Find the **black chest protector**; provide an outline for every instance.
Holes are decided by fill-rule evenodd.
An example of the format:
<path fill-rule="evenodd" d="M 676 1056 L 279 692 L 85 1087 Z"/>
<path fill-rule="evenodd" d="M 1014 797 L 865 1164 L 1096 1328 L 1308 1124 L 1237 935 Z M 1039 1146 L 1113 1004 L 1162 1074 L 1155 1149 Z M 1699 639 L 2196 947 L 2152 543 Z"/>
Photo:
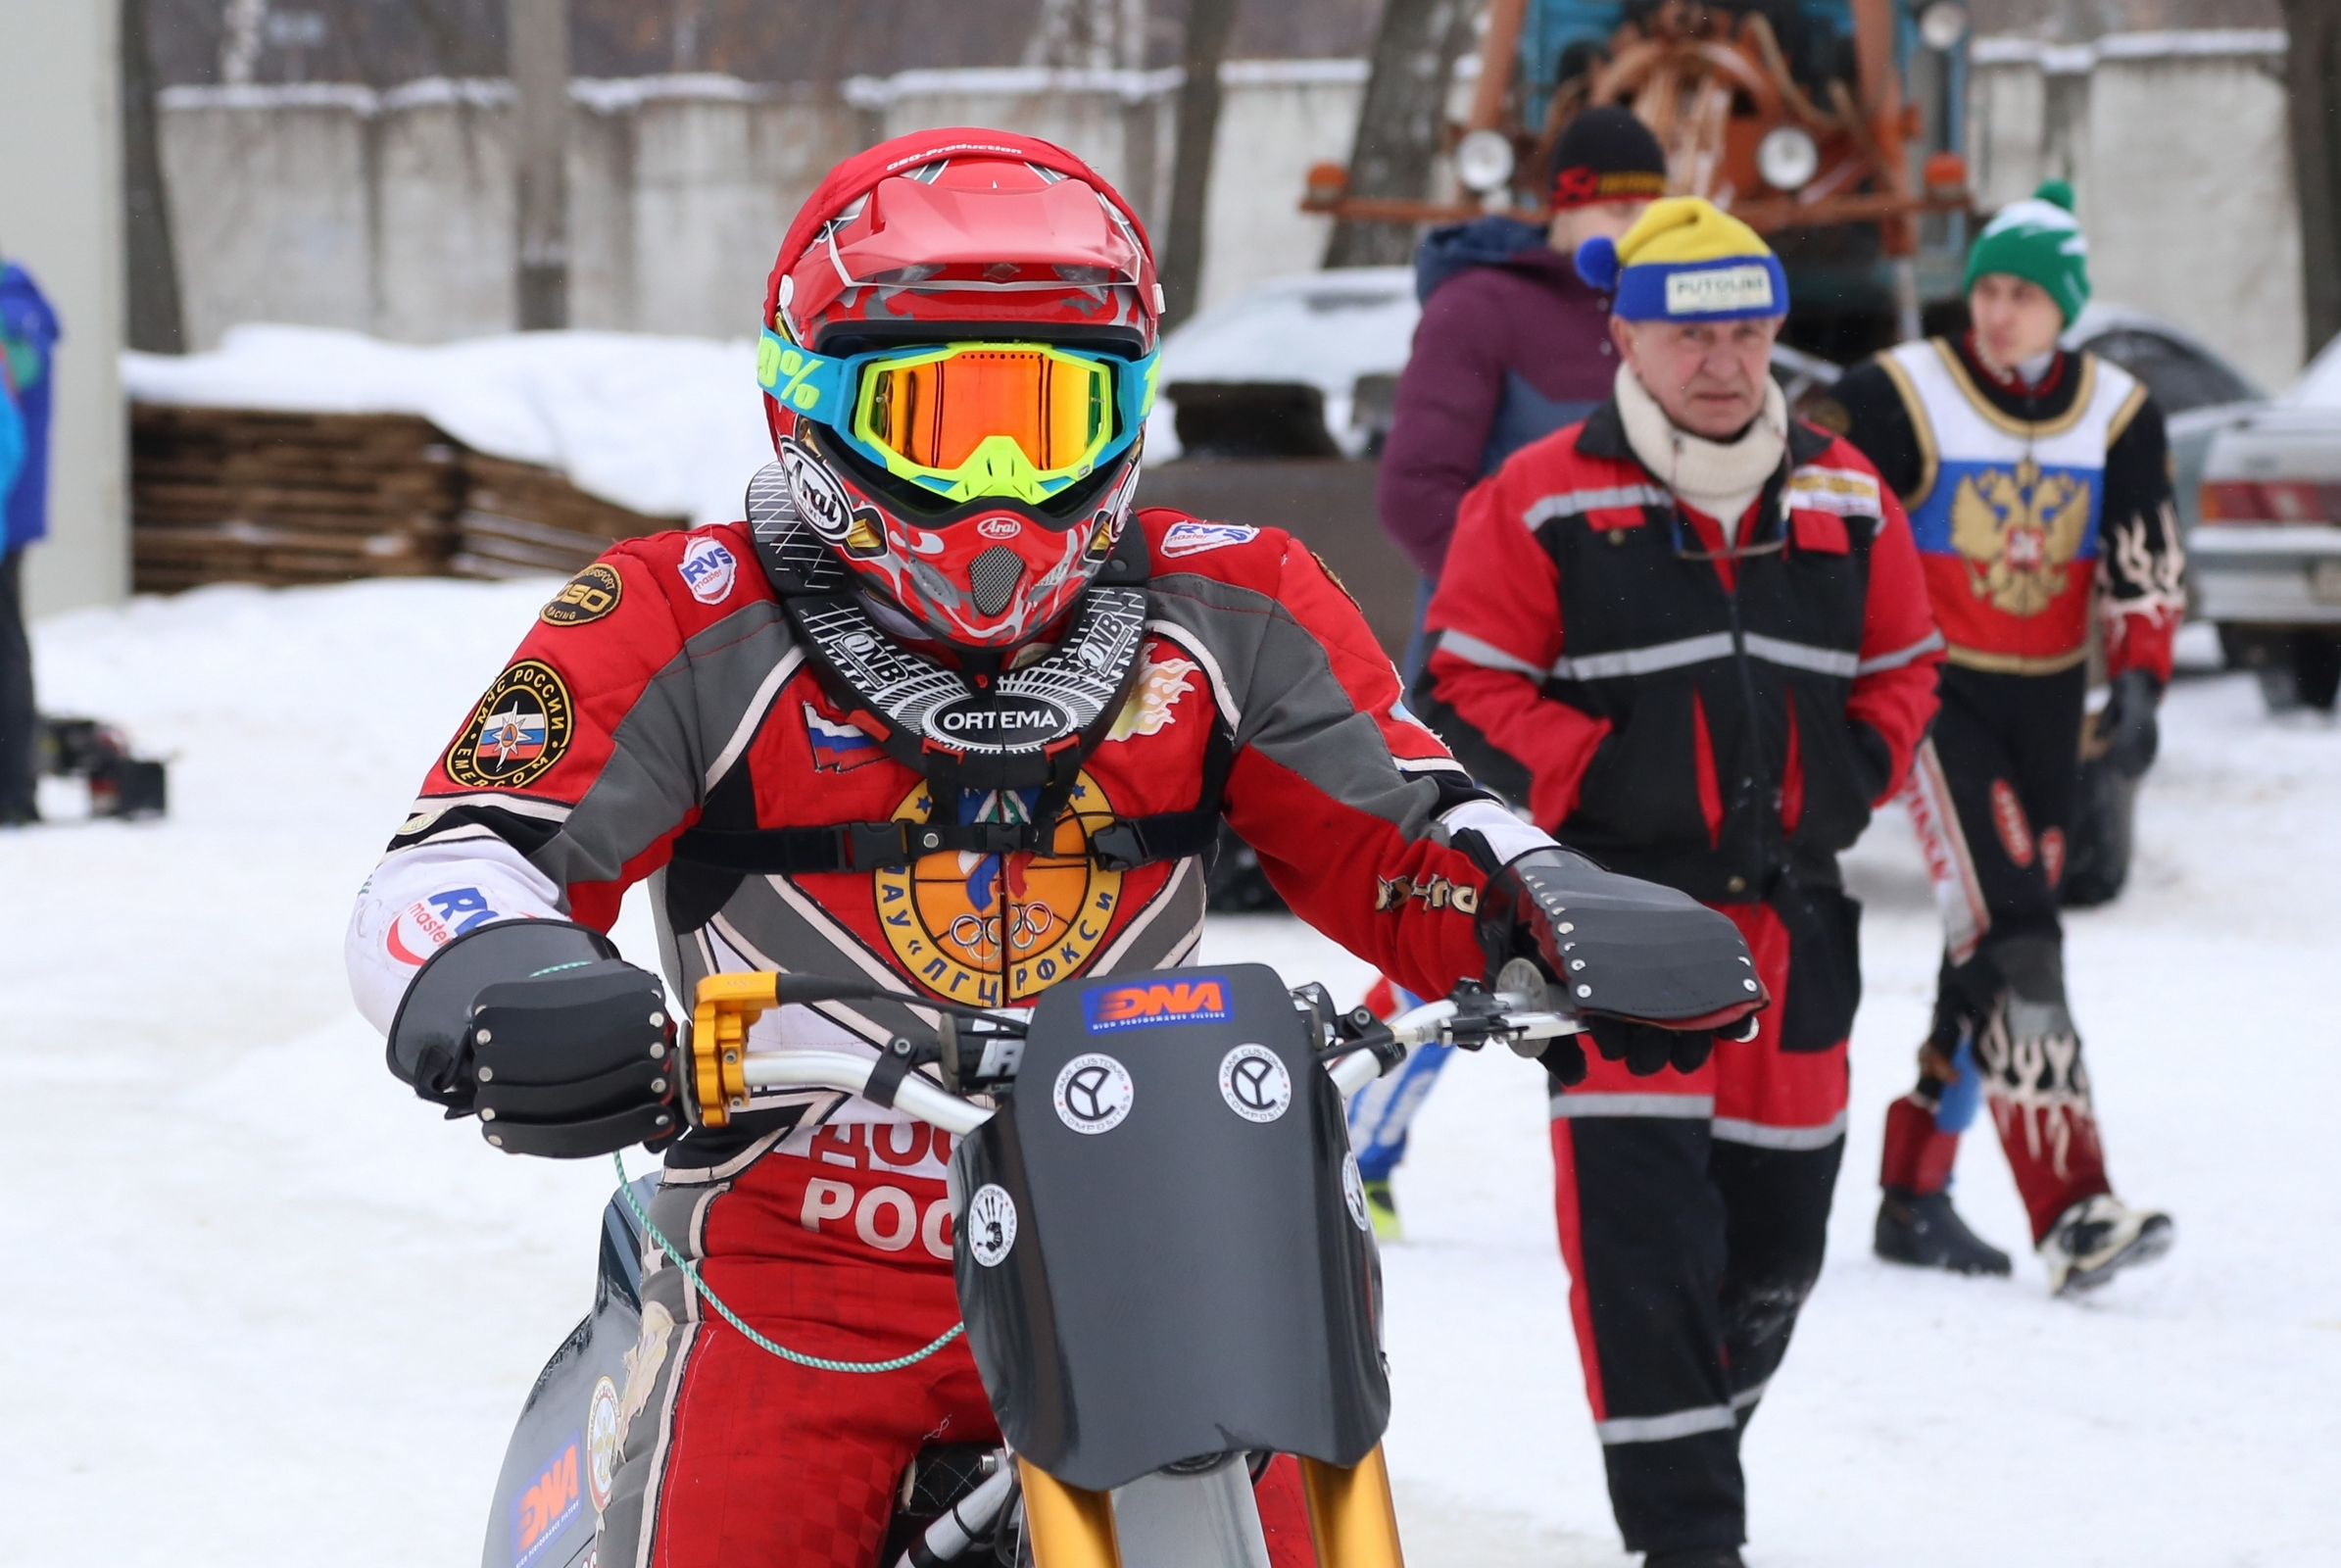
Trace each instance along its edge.
<path fill-rule="evenodd" d="M 1151 564 L 1143 529 L 1126 522 L 1110 557 L 1080 600 L 1064 634 L 1045 658 L 998 674 L 971 673 L 925 657 L 885 634 L 862 604 L 854 579 L 796 511 L 777 464 L 758 471 L 748 490 L 748 513 L 759 560 L 822 690 L 896 760 L 925 777 L 939 817 L 951 816 L 963 792 L 1038 791 L 1033 808 L 1020 821 L 855 821 L 789 828 L 733 828 L 702 822 L 677 838 L 674 858 L 729 874 L 791 874 L 897 868 L 934 853 L 1048 854 L 1083 764 L 1109 731 L 1139 677 Z M 1089 852 L 1097 864 L 1114 871 L 1204 853 L 1214 845 L 1230 748 L 1223 726 L 1215 726 L 1197 803 L 1188 810 L 1117 819 L 1088 834 Z M 726 791 L 729 775 L 709 790 L 709 807 Z"/>

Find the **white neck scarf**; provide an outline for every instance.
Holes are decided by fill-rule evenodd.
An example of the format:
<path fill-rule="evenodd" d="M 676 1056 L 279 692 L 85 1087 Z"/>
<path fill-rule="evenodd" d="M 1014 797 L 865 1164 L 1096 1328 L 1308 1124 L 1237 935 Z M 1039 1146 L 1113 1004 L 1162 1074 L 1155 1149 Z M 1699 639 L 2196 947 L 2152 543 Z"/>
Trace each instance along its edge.
<path fill-rule="evenodd" d="M 1741 517 L 1779 467 L 1785 453 L 1788 418 L 1784 398 L 1777 382 L 1767 375 L 1762 410 L 1746 430 L 1731 443 L 1711 441 L 1677 426 L 1627 365 L 1618 366 L 1614 389 L 1628 441 L 1636 458 L 1677 497 L 1720 522 L 1727 545 L 1734 544 Z"/>

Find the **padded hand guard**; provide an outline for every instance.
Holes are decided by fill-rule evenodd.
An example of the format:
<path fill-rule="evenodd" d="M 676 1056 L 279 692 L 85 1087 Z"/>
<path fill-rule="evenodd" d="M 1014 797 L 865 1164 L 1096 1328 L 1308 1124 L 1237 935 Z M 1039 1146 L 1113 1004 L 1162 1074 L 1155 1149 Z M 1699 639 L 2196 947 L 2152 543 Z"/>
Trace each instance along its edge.
<path fill-rule="evenodd" d="M 392 1072 L 454 1117 L 478 1112 L 489 1143 L 512 1152 L 574 1158 L 609 1152 L 639 1143 L 659 1146 L 683 1130 L 675 1089 L 673 1032 L 658 980 L 617 959 L 615 949 L 603 934 L 568 922 L 529 919 L 485 924 L 439 949 L 411 982 L 390 1032 L 386 1056 Z"/>
<path fill-rule="evenodd" d="M 636 1144 L 658 1147 L 680 1132 L 674 1029 L 657 977 L 614 958 L 489 986 L 479 993 L 472 1015 L 471 1050 L 476 1089 L 474 1100 L 488 1143 L 511 1152 L 571 1158 L 607 1154 Z"/>
<path fill-rule="evenodd" d="M 1607 1058 L 1626 1059 L 1635 1072 L 1654 1072 L 1677 1054 L 1690 1054 L 1691 1041 L 1670 1044 L 1664 1059 L 1653 1060 L 1646 1025 L 1667 1033 L 1732 1033 L 1768 1003 L 1744 939 L 1729 918 L 1675 890 L 1603 870 L 1582 856 L 1554 846 L 1519 856 L 1492 874 L 1480 905 L 1481 935 L 1493 972 L 1514 956 L 1534 958 L 1555 979 L 1554 1000 L 1569 1010 L 1603 1021 L 1594 1027 L 1595 1042 Z"/>

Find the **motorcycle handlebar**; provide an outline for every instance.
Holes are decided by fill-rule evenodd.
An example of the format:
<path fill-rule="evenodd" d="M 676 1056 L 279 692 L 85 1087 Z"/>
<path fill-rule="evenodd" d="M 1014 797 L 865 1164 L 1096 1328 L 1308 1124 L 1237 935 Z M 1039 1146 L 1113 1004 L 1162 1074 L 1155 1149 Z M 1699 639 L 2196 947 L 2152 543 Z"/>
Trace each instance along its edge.
<path fill-rule="evenodd" d="M 732 1112 L 747 1109 L 750 1088 L 823 1089 L 858 1097 L 869 1095 L 873 1076 L 887 1062 L 833 1051 L 751 1052 L 746 1047 L 747 1031 L 763 1009 L 796 1000 L 794 978 L 761 972 L 710 975 L 700 983 L 691 1044 L 693 1095 L 700 1122 L 715 1127 L 726 1125 Z M 1536 1057 L 1541 1042 L 1584 1030 L 1585 1023 L 1571 1015 L 1533 1007 L 1530 997 L 1508 993 L 1493 994 L 1466 985 L 1452 997 L 1412 1008 L 1375 1031 L 1382 1040 L 1363 1039 L 1326 1067 L 1345 1099 L 1399 1063 L 1411 1049 L 1436 1042 L 1475 1050 L 1492 1040 L 1503 1039 L 1522 1056 Z M 966 1136 L 995 1113 L 914 1072 L 891 1071 L 893 1105 L 955 1136 Z"/>
<path fill-rule="evenodd" d="M 827 1089 L 857 1096 L 864 1094 L 879 1062 L 837 1052 L 747 1052 L 742 1062 L 744 1080 L 750 1087 Z M 971 1103 L 913 1073 L 904 1077 L 895 1090 L 894 1106 L 958 1137 L 971 1134 L 994 1114 L 994 1110 Z"/>

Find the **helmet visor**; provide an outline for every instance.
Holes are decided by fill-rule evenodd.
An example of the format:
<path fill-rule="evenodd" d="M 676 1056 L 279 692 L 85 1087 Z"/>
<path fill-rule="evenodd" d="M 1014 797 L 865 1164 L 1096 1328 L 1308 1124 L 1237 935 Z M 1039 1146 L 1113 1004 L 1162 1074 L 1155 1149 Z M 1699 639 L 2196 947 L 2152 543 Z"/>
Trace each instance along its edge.
<path fill-rule="evenodd" d="M 1155 355 L 1135 361 L 1043 344 L 988 341 L 872 352 L 839 360 L 805 351 L 767 329 L 758 353 L 758 381 L 782 405 L 827 425 L 862 457 L 951 504 L 996 497 L 1039 503 L 1089 475 L 1134 441 L 1152 403 Z"/>

